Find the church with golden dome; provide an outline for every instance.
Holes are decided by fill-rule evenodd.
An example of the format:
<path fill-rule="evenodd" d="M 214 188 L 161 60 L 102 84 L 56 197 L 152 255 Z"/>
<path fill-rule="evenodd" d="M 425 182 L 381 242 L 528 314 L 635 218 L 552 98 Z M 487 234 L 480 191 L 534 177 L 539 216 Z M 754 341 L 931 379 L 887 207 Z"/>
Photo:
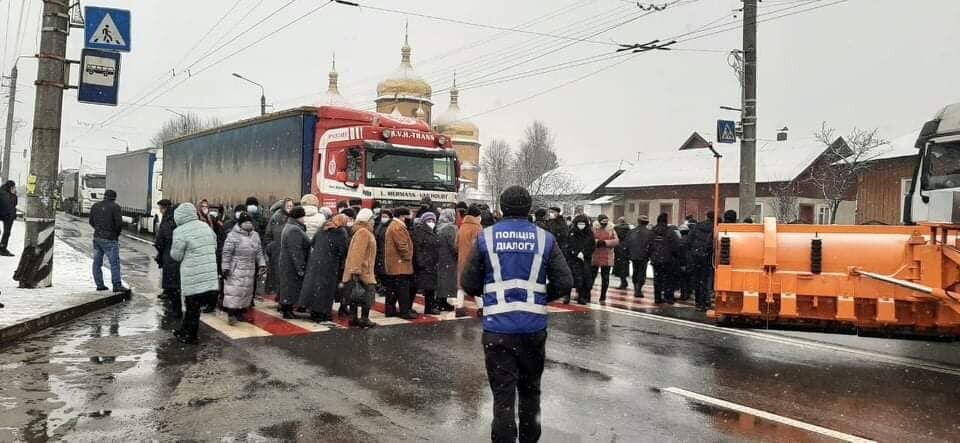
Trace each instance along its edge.
<path fill-rule="evenodd" d="M 480 156 L 479 127 L 465 119 L 459 106 L 459 92 L 456 86 L 456 78 L 455 73 L 452 87 L 449 92 L 450 100 L 446 110 L 434 118 L 432 97 L 433 89 L 424 78 L 418 75 L 414 69 L 411 60 L 412 49 L 409 43 L 409 34 L 405 32 L 401 53 L 400 64 L 391 74 L 377 84 L 376 112 L 420 119 L 429 124 L 437 132 L 450 138 L 461 163 L 461 178 L 467 187 L 478 189 L 478 179 Z M 340 93 L 337 85 L 338 77 L 335 60 L 329 76 L 329 85 L 326 93 L 321 99 L 321 104 L 325 105 L 350 106 Z"/>

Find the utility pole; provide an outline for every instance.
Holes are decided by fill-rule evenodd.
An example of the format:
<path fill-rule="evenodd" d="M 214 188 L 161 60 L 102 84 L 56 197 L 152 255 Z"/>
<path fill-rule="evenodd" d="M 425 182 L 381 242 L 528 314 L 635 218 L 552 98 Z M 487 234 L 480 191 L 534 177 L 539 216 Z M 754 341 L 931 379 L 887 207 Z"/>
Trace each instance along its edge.
<path fill-rule="evenodd" d="M 756 197 L 756 128 L 757 120 L 756 116 L 757 72 L 757 18 L 758 0 L 743 0 L 743 47 L 744 59 L 743 76 L 742 133 L 740 153 L 739 213 L 741 220 L 754 216 Z"/>
<path fill-rule="evenodd" d="M 10 76 L 8 78 L 10 82 L 9 90 L 4 147 L 2 159 L 2 163 L 0 167 L 0 181 L 5 182 L 9 179 L 9 170 L 10 154 L 12 147 L 14 116 L 14 112 L 16 100 L 16 93 L 18 70 L 15 63 L 11 70 Z"/>
<path fill-rule="evenodd" d="M 70 27 L 67 2 L 63 0 L 43 0 L 42 32 L 40 46 L 37 57 L 39 62 L 36 83 L 35 107 L 29 172 L 27 183 L 26 233 L 23 253 L 14 277 L 22 288 L 50 287 L 52 282 L 55 214 L 55 199 L 57 195 L 57 166 L 59 162 L 63 92 L 66 86 L 69 74 L 66 52 L 66 45 Z"/>

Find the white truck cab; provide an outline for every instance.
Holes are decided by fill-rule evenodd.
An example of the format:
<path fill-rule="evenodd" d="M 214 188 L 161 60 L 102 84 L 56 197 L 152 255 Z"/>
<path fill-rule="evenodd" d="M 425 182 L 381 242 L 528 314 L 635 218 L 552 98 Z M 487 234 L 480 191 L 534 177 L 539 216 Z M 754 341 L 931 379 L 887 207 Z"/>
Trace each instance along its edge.
<path fill-rule="evenodd" d="M 905 210 L 905 221 L 909 224 L 929 222 L 933 223 L 960 224 L 960 102 L 948 106 L 939 111 L 934 118 L 923 126 L 916 144 L 919 149 L 919 160 Z"/>

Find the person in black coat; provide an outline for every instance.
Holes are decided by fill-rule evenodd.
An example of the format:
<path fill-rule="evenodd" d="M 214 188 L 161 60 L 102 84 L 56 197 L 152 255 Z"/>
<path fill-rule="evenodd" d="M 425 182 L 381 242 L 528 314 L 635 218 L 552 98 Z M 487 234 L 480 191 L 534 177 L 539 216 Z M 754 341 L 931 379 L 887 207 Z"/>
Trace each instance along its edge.
<path fill-rule="evenodd" d="M 415 224 L 412 230 L 411 235 L 413 242 L 414 285 L 411 289 L 411 299 L 415 296 L 416 292 L 421 292 L 424 298 L 424 314 L 437 315 L 441 313 L 439 307 L 440 303 L 436 300 L 435 292 L 437 283 L 439 258 L 439 250 L 441 246 L 440 239 L 435 231 L 436 217 L 432 212 L 426 212 L 420 217 L 420 222 Z"/>
<path fill-rule="evenodd" d="M 307 266 L 310 244 L 305 232 L 305 227 L 302 220 L 306 214 L 302 207 L 295 207 L 290 213 L 281 235 L 277 267 L 277 281 L 278 289 L 277 298 L 280 304 L 281 311 L 284 319 L 294 319 L 293 309 L 300 297 Z"/>
<path fill-rule="evenodd" d="M 578 297 L 577 302 L 584 305 L 589 303 L 592 289 L 592 258 L 596 244 L 589 217 L 583 214 L 579 214 L 574 219 L 567 239 L 566 256 L 570 270 L 573 275 Z M 569 296 L 564 301 L 569 303 Z"/>
<path fill-rule="evenodd" d="M 346 230 L 346 225 L 349 219 L 343 214 L 338 214 L 329 221 L 315 234 L 312 244 L 307 267 L 307 272 L 300 295 L 299 306 L 310 309 L 310 317 L 313 321 L 320 322 L 332 321 L 332 308 L 339 288 L 349 246 L 348 236 Z"/>
<path fill-rule="evenodd" d="M 653 235 L 649 225 L 649 220 L 647 216 L 643 215 L 638 218 L 638 224 L 629 234 L 626 246 L 633 269 L 634 298 L 643 298 L 643 293 L 642 289 L 646 282 L 647 270 L 649 262 L 649 244 Z"/>
<path fill-rule="evenodd" d="M 169 311 L 172 317 L 177 318 L 182 315 L 182 301 L 180 291 L 179 261 L 174 261 L 170 255 L 174 230 L 176 226 L 174 219 L 174 209 L 170 200 L 164 199 L 158 202 L 162 218 L 157 230 L 154 245 L 158 253 L 155 259 L 162 271 L 161 287 L 163 291 L 160 297 L 169 303 Z"/>
<path fill-rule="evenodd" d="M 667 224 L 668 215 L 663 213 L 658 216 L 656 225 L 652 230 L 652 237 L 649 243 L 649 256 L 654 268 L 654 282 L 655 304 L 663 303 L 674 304 L 674 291 L 676 280 L 674 269 L 681 261 L 680 236 L 677 230 Z"/>
<path fill-rule="evenodd" d="M 16 194 L 15 183 L 11 180 L 9 180 L 0 187 L 0 221 L 3 225 L 3 233 L 0 239 L 0 256 L 15 256 L 8 249 L 8 242 L 16 215 L 16 207 L 18 203 L 18 198 Z"/>
<path fill-rule="evenodd" d="M 614 229 L 620 242 L 615 249 L 615 258 L 613 272 L 615 276 L 619 277 L 621 281 L 619 289 L 624 290 L 628 288 L 627 280 L 630 276 L 629 268 L 630 266 L 630 256 L 627 248 L 631 227 L 626 222 L 625 217 L 620 217 L 617 224 Z"/>

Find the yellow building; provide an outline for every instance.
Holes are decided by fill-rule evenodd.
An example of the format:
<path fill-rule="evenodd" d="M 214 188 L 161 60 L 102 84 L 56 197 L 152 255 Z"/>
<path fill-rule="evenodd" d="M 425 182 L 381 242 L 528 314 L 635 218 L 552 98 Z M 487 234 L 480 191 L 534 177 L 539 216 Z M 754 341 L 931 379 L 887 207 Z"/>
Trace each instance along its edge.
<path fill-rule="evenodd" d="M 389 76 L 377 85 L 377 97 L 375 101 L 378 112 L 388 114 L 395 112 L 407 117 L 419 117 L 430 123 L 432 114 L 432 103 L 431 99 L 432 89 L 428 83 L 415 72 L 411 63 L 411 49 L 408 38 L 406 35 L 401 50 L 401 62 L 399 67 Z"/>
<path fill-rule="evenodd" d="M 461 163 L 461 176 L 469 187 L 477 189 L 477 183 L 480 159 L 479 158 L 480 152 L 479 131 L 478 127 L 470 121 L 464 119 L 459 106 L 459 92 L 456 86 L 456 80 L 454 76 L 453 86 L 450 91 L 450 103 L 448 109 L 433 122 L 434 129 L 439 133 L 450 137 Z"/>
<path fill-rule="evenodd" d="M 450 104 L 447 110 L 434 121 L 433 116 L 432 87 L 414 71 L 411 61 L 411 50 L 408 34 L 404 35 L 404 43 L 401 49 L 401 64 L 395 71 L 377 85 L 377 99 L 375 100 L 377 112 L 420 119 L 430 124 L 438 133 L 448 136 L 453 143 L 462 167 L 462 177 L 468 186 L 477 189 L 477 185 L 480 157 L 479 129 L 476 125 L 463 119 L 458 101 L 459 97 L 455 77 L 450 94 Z M 335 87 L 335 72 L 331 72 L 331 88 Z"/>

